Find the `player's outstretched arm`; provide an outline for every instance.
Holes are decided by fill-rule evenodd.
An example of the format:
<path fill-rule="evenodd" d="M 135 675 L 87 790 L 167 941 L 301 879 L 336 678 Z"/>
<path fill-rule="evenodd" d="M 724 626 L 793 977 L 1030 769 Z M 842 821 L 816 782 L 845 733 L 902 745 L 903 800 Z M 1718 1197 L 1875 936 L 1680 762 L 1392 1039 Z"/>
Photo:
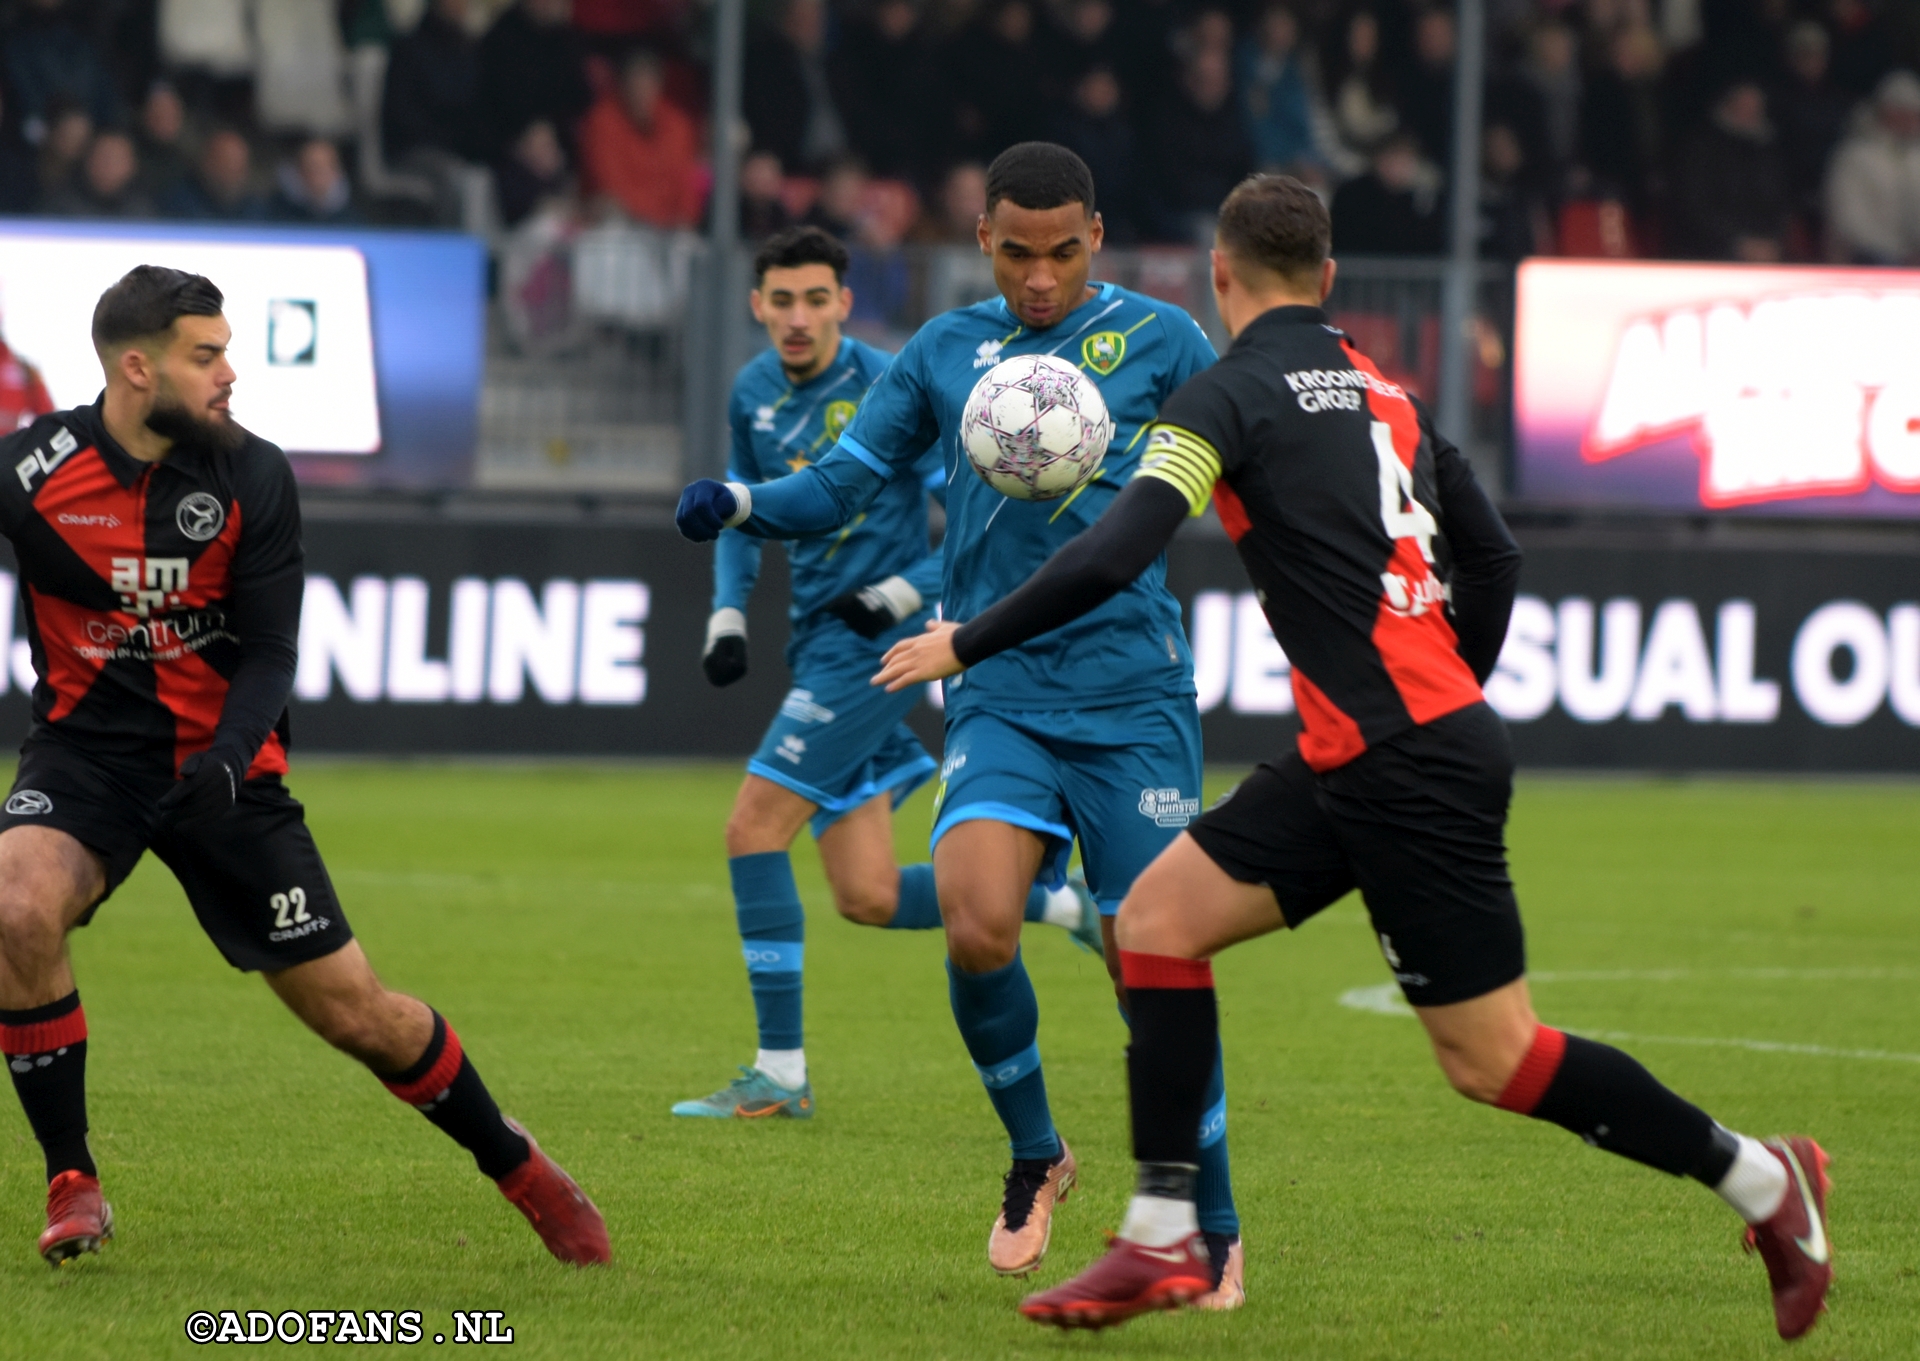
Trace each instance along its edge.
<path fill-rule="evenodd" d="M 697 543 L 717 539 L 722 528 L 737 528 L 757 538 L 787 539 L 813 536 L 838 529 L 867 507 L 888 480 L 839 444 L 823 460 L 796 473 L 755 485 L 700 479 L 684 489 L 676 513 L 676 524 L 683 536 Z"/>
<path fill-rule="evenodd" d="M 1519 578 L 1522 553 L 1502 518 L 1475 478 L 1464 455 L 1427 426 L 1435 451 L 1436 478 L 1442 521 L 1453 560 L 1450 608 L 1459 654 L 1482 685 L 1494 669 L 1506 635 Z"/>
<path fill-rule="evenodd" d="M 1167 480 L 1137 476 L 1094 524 L 1063 546 L 1018 589 L 963 626 L 936 622 L 924 636 L 903 641 L 889 650 L 873 682 L 895 692 L 913 684 L 940 679 L 1060 627 L 1096 609 L 1134 581 L 1163 553 L 1192 507 L 1186 493 Z"/>

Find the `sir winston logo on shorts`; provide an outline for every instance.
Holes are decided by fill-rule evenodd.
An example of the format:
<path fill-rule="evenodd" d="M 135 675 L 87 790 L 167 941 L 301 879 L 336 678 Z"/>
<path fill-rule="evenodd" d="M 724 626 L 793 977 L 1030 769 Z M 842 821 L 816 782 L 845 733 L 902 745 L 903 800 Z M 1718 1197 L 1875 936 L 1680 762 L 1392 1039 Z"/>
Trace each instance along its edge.
<path fill-rule="evenodd" d="M 1157 826 L 1169 828 L 1185 828 L 1200 811 L 1200 798 L 1184 798 L 1177 788 L 1149 788 L 1142 790 L 1138 809 L 1141 814 L 1154 820 Z"/>

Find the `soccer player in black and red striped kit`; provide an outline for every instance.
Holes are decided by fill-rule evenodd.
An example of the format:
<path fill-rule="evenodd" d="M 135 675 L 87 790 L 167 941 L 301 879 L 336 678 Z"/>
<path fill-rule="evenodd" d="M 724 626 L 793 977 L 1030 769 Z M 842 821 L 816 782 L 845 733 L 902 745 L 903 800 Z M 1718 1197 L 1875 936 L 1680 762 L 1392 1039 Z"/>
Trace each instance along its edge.
<path fill-rule="evenodd" d="M 222 293 L 205 277 L 142 265 L 100 296 L 91 329 L 107 382 L 96 404 L 46 416 L 0 442 L 0 528 L 16 555 L 34 667 L 33 721 L 0 822 L 0 1049 L 47 1164 L 48 1214 L 38 1251 L 55 1266 L 112 1236 L 113 1221 L 86 1138 L 87 1027 L 65 944 L 150 849 L 173 871 L 206 933 L 234 967 L 259 973 L 302 1022 L 352 1057 L 469 1151 L 560 1260 L 584 1265 L 610 1259 L 600 1212 L 520 1126 L 502 1115 L 449 1024 L 426 1004 L 383 987 L 349 928 L 298 804 L 286 790 L 288 718 L 304 583 L 299 508 L 293 475 L 283 452 L 234 422 Z"/>
<path fill-rule="evenodd" d="M 1086 613 L 1117 591 L 1161 554 L 1184 518 L 1214 501 L 1289 660 L 1302 728 L 1296 750 L 1261 766 L 1136 879 L 1116 925 L 1133 1028 L 1128 1057 L 1138 1187 L 1123 1228 L 1105 1256 L 1077 1278 L 1022 1303 L 1027 1318 L 1064 1327 L 1098 1327 L 1194 1298 L 1210 1279 L 1192 1205 L 1197 1119 L 1219 1039 L 1210 958 L 1227 946 L 1305 921 L 1358 886 L 1387 960 L 1453 1087 L 1468 1098 L 1563 1126 L 1599 1147 L 1714 1188 L 1743 1217 L 1768 1269 L 1779 1334 L 1798 1338 L 1817 1321 L 1831 1277 L 1824 1152 L 1805 1136 L 1758 1141 L 1726 1130 L 1619 1050 L 1539 1024 L 1529 1002 L 1521 925 L 1503 845 L 1513 765 L 1506 729 L 1480 693 L 1501 649 L 1518 575 L 1519 551 L 1459 452 L 1436 434 L 1423 408 L 1377 369 L 1319 309 L 1334 280 L 1327 213 L 1309 189 L 1285 176 L 1254 176 L 1224 202 L 1212 264 L 1216 301 L 1235 343 L 1217 365 L 1191 379 L 1165 403 L 1140 471 L 1104 515 L 1013 593 L 964 625 L 943 623 L 891 650 L 876 682 L 899 686 L 949 675 Z"/>

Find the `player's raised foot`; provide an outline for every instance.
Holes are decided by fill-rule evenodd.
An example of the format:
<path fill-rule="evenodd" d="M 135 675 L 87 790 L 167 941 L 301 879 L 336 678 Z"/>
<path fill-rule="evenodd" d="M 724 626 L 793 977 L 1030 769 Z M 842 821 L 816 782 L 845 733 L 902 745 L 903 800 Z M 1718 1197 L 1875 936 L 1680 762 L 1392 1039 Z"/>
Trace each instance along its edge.
<path fill-rule="evenodd" d="M 1192 1301 L 1194 1308 L 1211 1311 L 1228 1311 L 1240 1308 L 1246 1303 L 1244 1279 L 1244 1248 L 1240 1236 L 1206 1232 L 1203 1236 L 1207 1249 L 1213 1286 L 1211 1290 Z"/>
<path fill-rule="evenodd" d="M 1045 1257 L 1050 1241 L 1054 1207 L 1066 1198 L 1075 1184 L 1078 1165 L 1063 1138 L 1056 1159 L 1015 1160 L 1004 1181 L 1003 1206 L 991 1232 L 988 1247 L 990 1265 L 1002 1275 L 1026 1275 L 1036 1269 Z"/>
<path fill-rule="evenodd" d="M 1100 912 L 1096 901 L 1090 891 L 1083 871 L 1076 867 L 1067 875 L 1067 886 L 1079 901 L 1081 909 L 1080 921 L 1070 934 L 1075 943 L 1082 949 L 1098 956 L 1104 956 L 1104 943 Z"/>
<path fill-rule="evenodd" d="M 1785 1165 L 1788 1177 L 1788 1190 L 1778 1210 L 1767 1221 L 1749 1226 L 1745 1241 L 1749 1251 L 1757 1249 L 1768 1270 L 1778 1332 L 1783 1339 L 1795 1340 L 1809 1331 L 1825 1308 L 1825 1299 L 1832 1277 L 1830 1244 L 1827 1231 L 1826 1200 L 1832 1182 L 1825 1171 L 1830 1159 L 1815 1141 L 1801 1135 L 1764 1140 L 1766 1148 Z"/>
<path fill-rule="evenodd" d="M 1035 1322 L 1065 1328 L 1100 1328 L 1118 1324 L 1146 1312 L 1176 1308 L 1207 1296 L 1214 1283 L 1205 1240 L 1197 1233 L 1178 1243 L 1161 1249 L 1114 1237 L 1105 1255 L 1086 1270 L 1058 1287 L 1028 1297 L 1020 1306 L 1020 1314 Z"/>
<path fill-rule="evenodd" d="M 751 1119 L 774 1118 L 811 1119 L 814 1113 L 814 1102 L 810 1082 L 804 1082 L 797 1088 L 784 1088 L 759 1069 L 743 1065 L 740 1069 L 742 1076 L 733 1080 L 728 1086 L 704 1097 L 676 1103 L 670 1110 L 674 1116 L 698 1118 L 736 1118 Z"/>
<path fill-rule="evenodd" d="M 552 1255 L 561 1261 L 575 1265 L 605 1264 L 611 1260 L 610 1244 L 603 1216 L 569 1175 L 542 1151 L 533 1137 L 514 1120 L 506 1122 L 527 1140 L 531 1154 L 527 1161 L 496 1182 L 502 1193 L 527 1219 Z"/>
<path fill-rule="evenodd" d="M 84 1252 L 98 1252 L 101 1242 L 113 1236 L 113 1216 L 111 1206 L 103 1200 L 99 1179 L 76 1170 L 60 1172 L 48 1187 L 47 1227 L 38 1240 L 38 1252 L 52 1266 L 57 1268 L 67 1260 Z"/>

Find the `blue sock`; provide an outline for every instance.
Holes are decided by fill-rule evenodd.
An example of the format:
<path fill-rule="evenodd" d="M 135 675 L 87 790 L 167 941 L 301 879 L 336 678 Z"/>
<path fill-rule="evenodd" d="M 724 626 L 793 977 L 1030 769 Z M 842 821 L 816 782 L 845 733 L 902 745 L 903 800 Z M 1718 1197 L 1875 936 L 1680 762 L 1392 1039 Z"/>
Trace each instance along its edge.
<path fill-rule="evenodd" d="M 948 961 L 951 1006 L 960 1032 L 994 1107 L 1008 1133 L 1015 1160 L 1056 1158 L 1061 1147 L 1050 1115 L 1037 1041 L 1038 1007 L 1032 985 L 1017 951 L 1014 960 L 1003 968 L 979 975 L 964 973 Z"/>
<path fill-rule="evenodd" d="M 1044 921 L 1049 891 L 1046 887 L 1036 883 L 1029 891 L 1024 912 L 1024 921 L 1031 923 Z"/>
<path fill-rule="evenodd" d="M 1226 1133 L 1226 1105 L 1223 1067 L 1218 1056 L 1204 1098 L 1206 1104 L 1201 1123 L 1198 1175 L 1196 1181 L 1196 1208 L 1199 1225 L 1203 1232 L 1237 1236 L 1241 1230 L 1233 1197 Z"/>
<path fill-rule="evenodd" d="M 939 928 L 942 924 L 935 884 L 933 865 L 926 863 L 903 866 L 899 872 L 897 904 L 894 916 L 887 924 L 888 929 L 923 930 Z"/>
<path fill-rule="evenodd" d="M 728 860 L 738 920 L 758 1021 L 760 1048 L 772 1050 L 802 1049 L 802 980 L 804 913 L 786 851 L 751 854 Z"/>

